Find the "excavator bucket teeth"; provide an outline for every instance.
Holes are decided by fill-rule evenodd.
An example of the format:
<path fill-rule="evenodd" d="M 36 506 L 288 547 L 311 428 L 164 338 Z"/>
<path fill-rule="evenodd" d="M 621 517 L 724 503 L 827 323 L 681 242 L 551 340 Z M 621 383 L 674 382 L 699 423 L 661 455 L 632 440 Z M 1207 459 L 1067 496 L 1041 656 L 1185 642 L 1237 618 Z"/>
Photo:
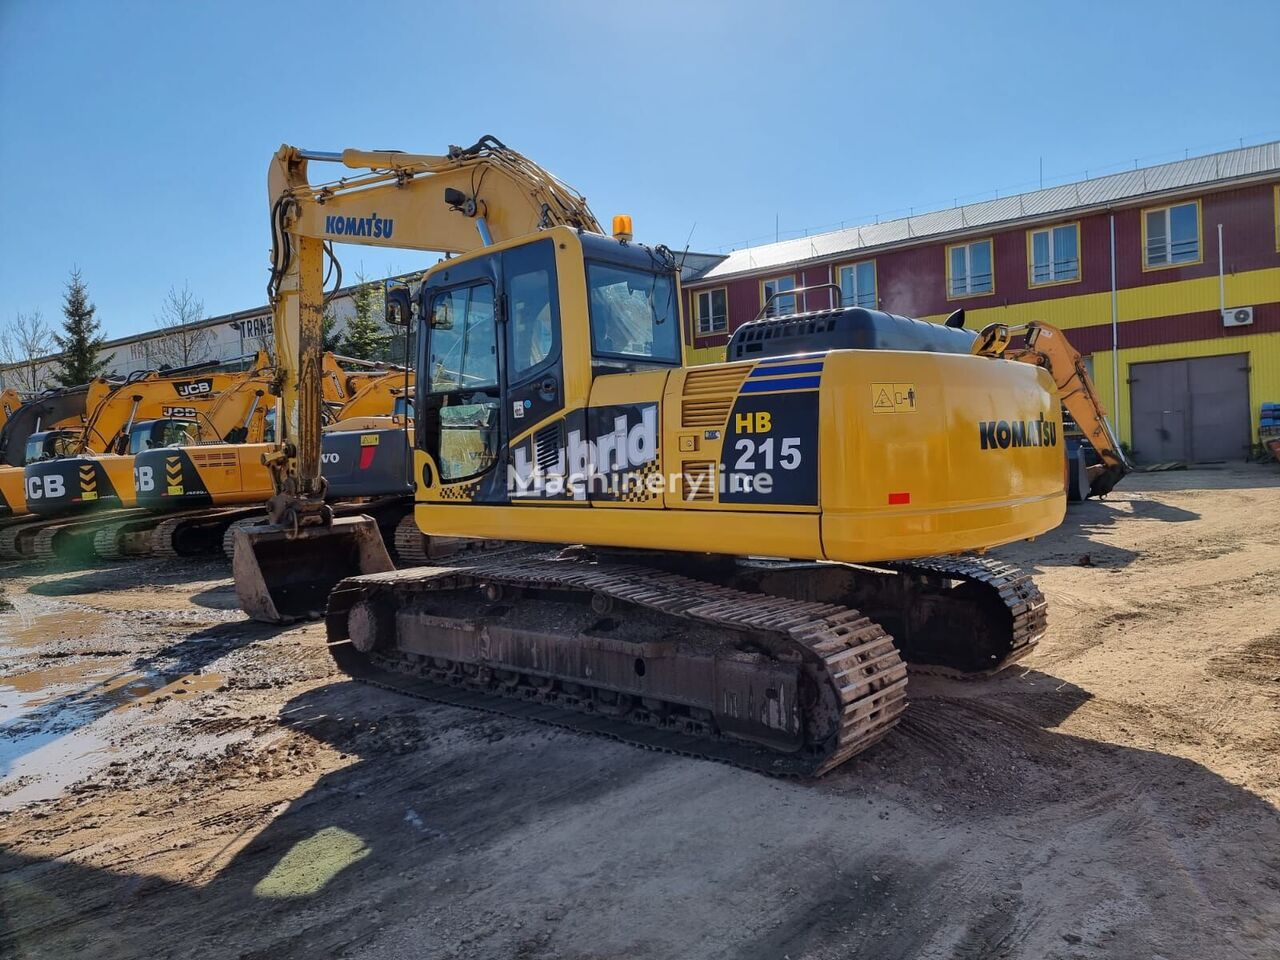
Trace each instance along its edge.
<path fill-rule="evenodd" d="M 240 606 L 252 619 L 272 623 L 286 623 L 304 619 L 317 619 L 323 615 L 331 589 L 341 580 L 355 575 L 390 571 L 394 568 L 375 520 L 364 515 L 334 519 L 330 525 L 295 528 L 266 524 L 236 529 L 233 571 Z"/>

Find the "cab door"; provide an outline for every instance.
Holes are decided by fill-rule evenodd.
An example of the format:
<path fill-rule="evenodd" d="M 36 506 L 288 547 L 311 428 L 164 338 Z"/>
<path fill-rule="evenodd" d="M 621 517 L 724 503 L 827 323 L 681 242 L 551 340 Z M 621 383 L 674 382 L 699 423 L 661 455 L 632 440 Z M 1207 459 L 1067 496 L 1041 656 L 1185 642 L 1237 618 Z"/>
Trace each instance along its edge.
<path fill-rule="evenodd" d="M 503 402 L 501 384 L 502 357 L 499 316 L 499 264 L 497 256 L 469 260 L 436 275 L 424 295 L 426 337 L 419 364 L 421 406 L 416 421 L 418 443 L 436 465 L 442 499 L 490 503 L 506 501 L 504 470 L 496 469 L 503 460 Z"/>
<path fill-rule="evenodd" d="M 560 301 L 554 243 L 549 237 L 512 248 L 502 253 L 502 281 L 505 328 L 505 363 L 506 400 L 502 408 L 510 444 L 507 452 L 509 495 L 514 502 L 575 499 L 568 483 L 570 438 L 575 429 L 581 434 L 584 410 L 566 411 Z"/>

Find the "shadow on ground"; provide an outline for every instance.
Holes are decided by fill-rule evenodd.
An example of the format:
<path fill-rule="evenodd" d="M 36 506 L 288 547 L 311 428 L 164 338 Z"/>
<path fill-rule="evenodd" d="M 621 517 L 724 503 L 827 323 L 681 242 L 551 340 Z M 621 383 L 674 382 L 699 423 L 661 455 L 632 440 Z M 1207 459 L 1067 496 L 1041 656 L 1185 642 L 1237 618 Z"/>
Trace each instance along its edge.
<path fill-rule="evenodd" d="M 298 957 L 749 958 L 874 956 L 878 958 L 1162 956 L 1170 960 L 1222 955 L 1265 956 L 1276 943 L 1280 828 L 1273 807 L 1200 765 L 1173 756 L 1077 738 L 1054 729 L 1089 699 L 1084 691 L 1046 673 L 1009 671 L 992 680 L 969 684 L 913 675 L 913 703 L 900 727 L 882 743 L 820 782 L 789 782 L 493 716 L 429 704 L 345 681 L 315 689 L 288 703 L 280 717 L 286 726 L 355 758 L 295 799 L 202 888 L 169 883 L 140 872 L 103 872 L 31 854 L 0 853 L 0 942 L 14 957 Z"/>
<path fill-rule="evenodd" d="M 29 566 L 23 569 L 28 573 L 54 574 L 74 570 L 83 570 L 76 576 L 31 583 L 25 588 L 32 594 L 51 597 L 80 596 L 103 592 L 136 590 L 140 583 L 158 585 L 184 585 L 199 577 L 214 579 L 227 577 L 231 574 L 226 564 L 188 560 L 173 563 L 149 559 L 140 559 L 130 562 L 104 561 L 88 569 L 82 564 L 53 564 L 36 569 Z"/>

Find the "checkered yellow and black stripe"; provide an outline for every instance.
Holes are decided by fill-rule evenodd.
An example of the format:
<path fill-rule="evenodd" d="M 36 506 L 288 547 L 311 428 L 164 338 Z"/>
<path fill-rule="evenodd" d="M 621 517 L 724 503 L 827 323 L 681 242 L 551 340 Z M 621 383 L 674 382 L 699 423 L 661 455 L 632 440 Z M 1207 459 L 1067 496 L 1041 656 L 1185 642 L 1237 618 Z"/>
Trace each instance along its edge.
<path fill-rule="evenodd" d="M 440 489 L 440 499 L 450 501 L 472 501 L 480 488 L 479 480 L 460 484 L 442 485 Z"/>
<path fill-rule="evenodd" d="M 654 460 L 645 464 L 637 470 L 625 474 L 619 488 L 618 502 L 629 503 L 644 503 L 659 499 L 661 494 L 652 492 L 649 486 L 650 477 L 662 475 L 659 461 Z"/>

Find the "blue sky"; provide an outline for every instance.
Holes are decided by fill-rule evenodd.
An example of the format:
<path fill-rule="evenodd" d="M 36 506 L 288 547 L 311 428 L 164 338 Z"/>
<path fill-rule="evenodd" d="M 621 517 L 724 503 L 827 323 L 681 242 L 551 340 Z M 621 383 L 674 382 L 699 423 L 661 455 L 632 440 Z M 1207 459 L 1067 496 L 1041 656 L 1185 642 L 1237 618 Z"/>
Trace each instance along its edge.
<path fill-rule="evenodd" d="M 151 328 L 167 288 L 187 282 L 213 315 L 263 303 L 268 247 L 266 168 L 281 141 L 317 149 L 360 147 L 435 152 L 491 132 L 581 189 L 603 223 L 616 212 L 632 213 L 640 240 L 715 250 L 789 236 L 1037 186 L 1042 162 L 1046 184 L 1236 145 L 1280 138 L 1280 3 L 1099 3 L 732 2 L 368 3 L 0 1 L 0 325 L 32 307 L 57 320 L 67 271 L 78 264 L 111 337 Z M 427 266 L 435 257 L 348 247 L 339 249 L 347 277 Z"/>

